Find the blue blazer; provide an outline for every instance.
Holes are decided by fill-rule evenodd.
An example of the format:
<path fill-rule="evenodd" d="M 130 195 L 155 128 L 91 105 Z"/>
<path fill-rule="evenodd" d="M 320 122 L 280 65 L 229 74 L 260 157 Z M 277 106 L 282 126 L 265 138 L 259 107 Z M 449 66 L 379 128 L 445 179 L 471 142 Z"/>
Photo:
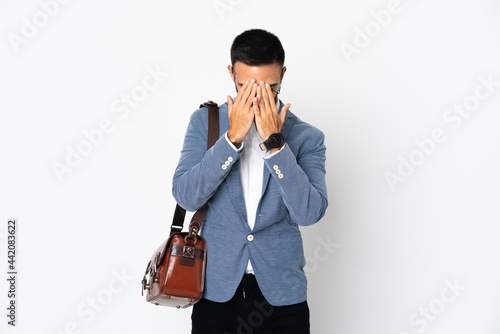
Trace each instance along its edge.
<path fill-rule="evenodd" d="M 262 196 L 258 205 L 254 230 L 249 228 L 240 177 L 238 161 L 241 153 L 236 151 L 226 140 L 224 134 L 229 129 L 228 107 L 226 102 L 219 109 L 220 137 L 213 147 L 207 151 L 208 110 L 205 106 L 192 113 L 185 137 L 180 159 L 173 178 L 173 195 L 179 205 L 189 211 L 195 211 L 209 201 L 201 232 L 207 243 L 207 262 L 204 298 L 217 302 L 225 302 L 232 298 L 241 280 L 250 258 L 258 285 L 267 301 L 274 306 L 291 305 L 307 299 L 307 280 L 304 272 L 305 260 L 299 227 L 314 224 L 323 217 L 328 204 L 325 177 L 325 157 L 324 135 L 320 130 L 302 121 L 289 110 L 281 131 L 286 143 L 281 151 L 268 159 L 264 159 L 264 170 Z M 284 103 L 280 100 L 280 111 Z"/>

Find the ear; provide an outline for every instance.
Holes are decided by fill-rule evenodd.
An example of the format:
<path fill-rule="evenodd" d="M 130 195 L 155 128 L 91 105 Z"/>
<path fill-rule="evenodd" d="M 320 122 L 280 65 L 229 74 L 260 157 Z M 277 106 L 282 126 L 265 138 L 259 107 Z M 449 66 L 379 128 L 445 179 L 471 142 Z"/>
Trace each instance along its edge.
<path fill-rule="evenodd" d="M 230 66 L 232 65 L 228 65 L 228 68 L 227 66 L 230 75 L 233 82 L 235 81 L 232 67 Z"/>
<path fill-rule="evenodd" d="M 287 68 L 286 67 L 285 65 L 282 69 L 281 77 L 280 78 L 280 83 L 282 81 Z"/>

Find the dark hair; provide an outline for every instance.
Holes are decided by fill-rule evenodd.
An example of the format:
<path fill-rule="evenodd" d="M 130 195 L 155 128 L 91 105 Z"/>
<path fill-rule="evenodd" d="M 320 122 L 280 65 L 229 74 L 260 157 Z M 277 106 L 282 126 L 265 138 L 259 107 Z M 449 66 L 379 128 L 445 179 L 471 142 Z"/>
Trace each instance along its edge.
<path fill-rule="evenodd" d="M 267 31 L 260 29 L 250 29 L 242 33 L 235 38 L 231 47 L 231 60 L 233 68 L 235 63 L 238 61 L 250 66 L 268 65 L 277 62 L 282 68 L 284 64 L 285 53 L 281 43 L 277 36 Z"/>

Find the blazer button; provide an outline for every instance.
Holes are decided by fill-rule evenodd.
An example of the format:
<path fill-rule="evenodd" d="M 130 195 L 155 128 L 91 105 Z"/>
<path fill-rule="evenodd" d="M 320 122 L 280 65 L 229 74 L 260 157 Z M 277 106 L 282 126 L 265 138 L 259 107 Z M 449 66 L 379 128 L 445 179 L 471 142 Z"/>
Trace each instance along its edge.
<path fill-rule="evenodd" d="M 228 157 L 228 161 L 231 162 L 233 161 L 233 158 L 232 157 Z"/>
<path fill-rule="evenodd" d="M 278 165 L 274 165 L 273 168 L 275 171 L 279 169 Z"/>
<path fill-rule="evenodd" d="M 224 170 L 228 169 L 227 168 L 227 167 L 224 163 L 224 166 L 223 164 L 221 168 Z"/>
<path fill-rule="evenodd" d="M 253 241 L 254 240 L 254 236 L 251 234 L 250 233 L 247 237 L 248 242 L 249 241 Z"/>

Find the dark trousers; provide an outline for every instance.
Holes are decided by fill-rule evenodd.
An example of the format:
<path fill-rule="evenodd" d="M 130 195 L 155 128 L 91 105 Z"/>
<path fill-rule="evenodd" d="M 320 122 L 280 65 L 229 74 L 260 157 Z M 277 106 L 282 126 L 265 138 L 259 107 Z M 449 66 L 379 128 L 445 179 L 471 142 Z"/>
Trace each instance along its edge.
<path fill-rule="evenodd" d="M 267 302 L 258 286 L 254 274 L 245 274 L 232 299 L 224 303 L 213 302 L 203 298 L 193 306 L 192 317 L 192 334 L 271 334 L 310 334 L 309 309 L 306 301 L 297 304 L 284 306 L 273 306 Z"/>

